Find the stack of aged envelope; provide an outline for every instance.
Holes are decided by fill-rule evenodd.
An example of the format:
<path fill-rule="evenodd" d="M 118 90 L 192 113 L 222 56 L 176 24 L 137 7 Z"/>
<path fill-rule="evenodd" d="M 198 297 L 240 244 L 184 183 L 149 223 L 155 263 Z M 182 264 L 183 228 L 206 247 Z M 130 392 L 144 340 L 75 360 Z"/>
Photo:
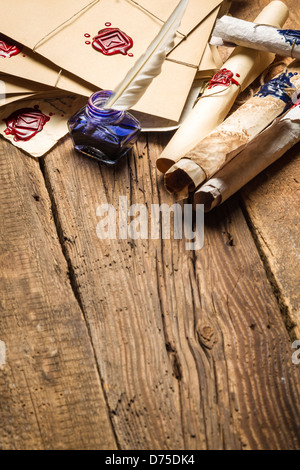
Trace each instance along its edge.
<path fill-rule="evenodd" d="M 177 5 L 179 0 L 63 0 L 31 0 L 27 3 L 22 0 L 14 0 L 13 6 L 6 2 L 1 6 L 0 29 L 0 111 L 1 120 L 7 105 L 17 108 L 23 100 L 39 100 L 39 104 L 56 91 L 59 93 L 80 95 L 82 103 L 94 92 L 99 89 L 114 89 L 147 48 Z M 160 75 L 155 79 L 132 111 L 141 116 L 147 116 L 148 128 L 167 128 L 171 125 L 176 126 L 195 92 L 194 81 L 196 77 L 206 79 L 219 67 L 217 52 L 210 49 L 208 43 L 216 19 L 223 4 L 222 0 L 190 0 L 176 39 L 175 47 L 169 54 Z M 91 42 L 96 35 L 108 25 L 125 33 L 132 39 L 133 45 L 128 54 L 118 54 L 107 56 L 93 48 Z M 41 152 L 37 148 L 28 152 L 35 156 L 40 156 Z M 12 139 L 13 144 L 20 146 L 18 141 Z M 66 122 L 70 113 L 64 113 Z M 3 135 L 11 139 L 10 135 Z"/>

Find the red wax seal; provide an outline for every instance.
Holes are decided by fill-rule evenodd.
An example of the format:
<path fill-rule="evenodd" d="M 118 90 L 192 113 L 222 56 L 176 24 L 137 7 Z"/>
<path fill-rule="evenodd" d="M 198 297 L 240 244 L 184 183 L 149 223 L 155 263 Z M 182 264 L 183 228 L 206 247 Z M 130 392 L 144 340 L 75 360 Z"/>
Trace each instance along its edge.
<path fill-rule="evenodd" d="M 133 40 L 126 34 L 117 28 L 107 28 L 100 31 L 97 36 L 93 38 L 93 42 L 92 45 L 94 49 L 106 55 L 114 55 L 119 53 L 125 55 L 126 55 L 128 50 L 132 48 L 133 44 Z"/>
<path fill-rule="evenodd" d="M 7 127 L 4 131 L 6 135 L 14 135 L 14 141 L 28 141 L 43 129 L 44 125 L 51 119 L 42 113 L 39 109 L 35 108 L 23 108 L 19 110 L 12 113 L 8 118 L 4 119 Z"/>
<path fill-rule="evenodd" d="M 0 35 L 0 57 L 5 58 L 10 58 L 20 53 L 23 47 L 19 44 L 17 44 L 7 37 L 1 34 Z"/>
<path fill-rule="evenodd" d="M 208 89 L 210 89 L 217 86 L 223 86 L 227 87 L 231 85 L 232 84 L 239 86 L 239 82 L 234 79 L 234 73 L 229 70 L 225 68 L 217 72 L 214 77 L 210 80 L 209 84 Z"/>

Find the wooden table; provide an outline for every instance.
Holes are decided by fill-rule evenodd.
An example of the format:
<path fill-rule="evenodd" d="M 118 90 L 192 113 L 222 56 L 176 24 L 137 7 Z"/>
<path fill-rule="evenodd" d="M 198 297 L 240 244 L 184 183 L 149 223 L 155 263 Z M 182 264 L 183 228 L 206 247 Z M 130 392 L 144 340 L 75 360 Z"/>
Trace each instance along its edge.
<path fill-rule="evenodd" d="M 204 249 L 196 252 L 185 251 L 185 240 L 99 240 L 96 233 L 98 205 L 108 203 L 118 208 L 119 195 L 127 196 L 129 203 L 174 203 L 164 189 L 161 175 L 156 171 L 155 160 L 172 135 L 142 135 L 132 156 L 116 169 L 107 168 L 74 152 L 68 137 L 44 158 L 37 160 L 28 157 L 3 139 L 0 144 L 1 168 L 1 293 L 0 340 L 6 347 L 6 363 L 0 366 L 0 448 L 7 449 L 299 449 L 300 438 L 299 365 L 292 362 L 292 342 L 300 338 L 299 287 L 299 145 L 220 208 L 206 217 Z M 232 14 L 247 19 L 253 19 L 268 0 L 234 2 Z M 287 27 L 300 27 L 298 0 L 286 0 L 292 13 Z"/>

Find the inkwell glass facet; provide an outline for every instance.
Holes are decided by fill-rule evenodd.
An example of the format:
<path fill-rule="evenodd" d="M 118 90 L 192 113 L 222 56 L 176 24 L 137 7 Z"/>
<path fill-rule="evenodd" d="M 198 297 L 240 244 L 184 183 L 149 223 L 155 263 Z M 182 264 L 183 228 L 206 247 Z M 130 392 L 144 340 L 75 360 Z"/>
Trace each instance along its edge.
<path fill-rule="evenodd" d="M 138 121 L 129 112 L 103 108 L 105 104 L 114 93 L 110 91 L 100 91 L 93 94 L 89 99 L 88 104 L 70 118 L 68 123 L 69 131 L 73 141 L 75 149 L 86 155 L 97 159 L 107 164 L 115 164 L 128 153 L 136 141 L 141 129 Z"/>

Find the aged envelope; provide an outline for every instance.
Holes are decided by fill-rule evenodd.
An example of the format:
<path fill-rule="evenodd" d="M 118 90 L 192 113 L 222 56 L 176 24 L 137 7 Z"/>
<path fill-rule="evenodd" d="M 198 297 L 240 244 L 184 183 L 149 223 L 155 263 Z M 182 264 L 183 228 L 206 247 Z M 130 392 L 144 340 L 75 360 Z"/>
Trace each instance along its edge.
<path fill-rule="evenodd" d="M 74 95 L 52 97 L 46 94 L 42 96 L 32 97 L 14 102 L 0 108 L 0 135 L 8 140 L 14 145 L 20 148 L 27 153 L 35 157 L 40 157 L 50 150 L 59 140 L 68 133 L 67 121 L 77 110 L 85 104 L 85 98 Z"/>
<path fill-rule="evenodd" d="M 206 80 L 211 78 L 218 70 L 222 68 L 223 64 L 221 57 L 218 51 L 217 47 L 211 45 L 207 45 L 196 75 L 196 78 Z"/>
<path fill-rule="evenodd" d="M 31 81 L 22 79 L 9 75 L 0 73 L 0 93 L 8 95 L 15 94 L 13 95 L 20 94 L 30 94 L 50 90 L 51 88 L 46 85 Z"/>
<path fill-rule="evenodd" d="M 184 108 L 179 122 L 168 120 L 147 114 L 142 113 L 135 111 L 130 112 L 138 119 L 140 123 L 142 128 L 142 132 L 166 132 L 173 131 L 179 128 L 187 117 L 193 108 L 201 92 L 204 87 L 205 83 L 202 79 L 196 80 L 193 83 Z"/>
<path fill-rule="evenodd" d="M 79 78 L 74 76 L 68 72 L 62 70 L 48 60 L 24 46 L 23 46 L 21 52 L 9 58 L 4 58 L 0 56 L 0 74 L 3 73 L 29 80 L 39 83 L 84 96 L 89 96 L 99 88 L 89 84 Z"/>
<path fill-rule="evenodd" d="M 0 26 L 1 32 L 21 43 L 48 59 L 61 69 L 66 70 L 99 88 L 113 89 L 121 80 L 133 65 L 135 61 L 147 48 L 171 12 L 178 5 L 178 0 L 144 0 L 140 1 L 126 0 L 102 0 L 88 3 L 82 0 L 64 0 L 63 4 L 57 0 L 31 0 L 30 4 L 21 0 L 15 0 L 14 8 L 4 4 L 1 11 Z M 190 0 L 188 8 L 178 33 L 176 42 L 177 46 L 170 54 L 163 67 L 161 75 L 157 77 L 134 109 L 147 113 L 175 121 L 179 120 L 221 4 L 223 0 Z M 133 40 L 133 46 L 127 55 L 119 54 L 107 56 L 95 50 L 90 43 L 100 30 L 105 29 L 107 24 L 124 32 Z"/>
<path fill-rule="evenodd" d="M 21 100 L 22 99 L 27 99 L 32 96 L 34 96 L 34 94 L 23 94 L 25 95 L 19 94 L 14 94 L 6 95 L 1 93 L 1 84 L 0 86 L 0 108 L 10 103 Z"/>

